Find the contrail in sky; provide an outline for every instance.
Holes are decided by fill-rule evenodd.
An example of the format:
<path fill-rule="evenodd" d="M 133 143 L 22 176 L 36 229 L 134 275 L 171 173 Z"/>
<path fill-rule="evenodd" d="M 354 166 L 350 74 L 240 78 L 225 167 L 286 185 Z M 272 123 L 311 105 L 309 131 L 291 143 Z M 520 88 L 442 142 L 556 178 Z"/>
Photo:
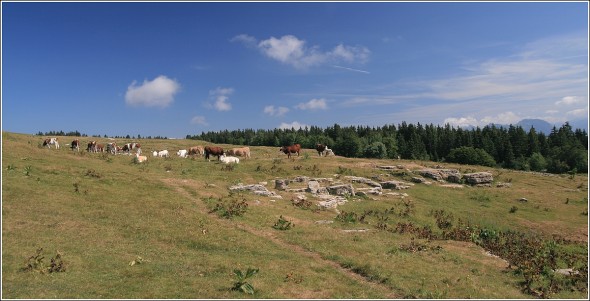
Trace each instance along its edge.
<path fill-rule="evenodd" d="M 356 69 L 345 67 L 340 66 L 336 65 L 332 65 L 332 67 L 337 68 L 343 69 L 351 71 L 359 72 L 363 73 L 370 74 L 370 72 L 362 70 Z"/>

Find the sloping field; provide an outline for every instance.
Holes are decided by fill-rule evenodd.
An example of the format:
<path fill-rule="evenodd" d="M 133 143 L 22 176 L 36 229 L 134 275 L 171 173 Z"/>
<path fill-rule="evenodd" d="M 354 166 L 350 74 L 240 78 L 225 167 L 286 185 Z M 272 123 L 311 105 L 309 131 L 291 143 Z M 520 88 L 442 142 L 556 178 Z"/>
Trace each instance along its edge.
<path fill-rule="evenodd" d="M 225 165 L 213 159 L 209 162 L 202 157 L 180 158 L 175 155 L 177 150 L 210 143 L 190 140 L 138 140 L 148 161 L 140 164 L 134 162 L 133 156 L 75 152 L 66 147 L 72 137 L 60 137 L 61 150 L 41 147 L 42 137 L 2 132 L 2 298 L 173 298 L 177 299 L 218 298 L 530 298 L 538 296 L 557 298 L 587 298 L 588 175 L 548 175 L 487 168 L 416 161 L 353 159 L 336 156 L 319 157 L 315 150 L 304 150 L 301 156 L 288 159 L 274 147 L 252 147 L 252 159 L 241 158 L 239 165 Z M 455 169 L 462 174 L 483 171 L 491 172 L 495 180 L 488 187 L 475 187 L 461 183 L 440 182 L 426 178 L 431 183 L 413 183 L 412 178 L 423 168 Z M 528 250 L 522 245 L 501 249 L 512 241 L 502 233 L 519 233 L 535 239 L 521 240 L 548 252 L 532 255 L 534 263 L 544 260 L 545 271 L 537 275 L 515 258 L 514 249 Z M 257 274 L 244 280 L 254 287 L 254 296 L 232 288 L 238 280 L 233 270 L 245 272 L 249 268 L 260 269 Z M 165 149 L 170 150 L 171 158 L 153 158 L 150 152 Z M 354 190 L 356 195 L 336 195 L 337 185 Z M 561 275 L 553 270 L 571 268 L 574 276 Z M 268 195 L 237 189 L 248 185 Z M 402 189 L 387 188 L 383 183 L 392 181 Z M 277 187 L 274 180 L 283 180 L 285 186 Z M 80 138 L 83 146 L 92 138 Z M 97 138 L 98 143 L 108 143 L 108 139 Z M 133 141 L 119 139 L 118 144 Z M 318 187 L 319 193 L 308 192 Z"/>

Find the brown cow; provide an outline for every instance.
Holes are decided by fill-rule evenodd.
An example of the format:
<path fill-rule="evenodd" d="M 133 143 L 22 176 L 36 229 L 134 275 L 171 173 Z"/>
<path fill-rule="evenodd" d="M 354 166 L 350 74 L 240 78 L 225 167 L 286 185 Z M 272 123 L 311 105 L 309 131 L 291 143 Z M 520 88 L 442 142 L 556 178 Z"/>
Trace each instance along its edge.
<path fill-rule="evenodd" d="M 87 151 L 90 152 L 96 152 L 96 141 L 90 141 L 87 146 Z"/>
<path fill-rule="evenodd" d="M 299 156 L 301 148 L 300 144 L 293 144 L 295 145 L 287 146 L 283 146 L 278 150 L 288 155 L 288 157 L 289 159 L 292 153 L 297 153 L 297 156 Z"/>
<path fill-rule="evenodd" d="M 190 147 L 188 151 L 188 155 L 202 155 L 206 152 L 204 152 L 204 147 L 202 146 L 193 146 L 195 147 Z"/>
<path fill-rule="evenodd" d="M 224 152 L 223 148 L 215 146 L 205 146 L 204 148 L 205 156 L 205 160 L 206 158 L 209 162 L 209 156 L 212 155 L 217 156 L 218 158 L 218 160 L 220 160 L 220 156 L 224 154 Z"/>
<path fill-rule="evenodd" d="M 327 146 L 322 144 L 316 144 L 316 149 L 318 153 L 319 156 L 321 157 L 324 152 L 325 151 Z"/>
<path fill-rule="evenodd" d="M 77 150 L 75 151 L 79 151 L 80 149 L 80 143 L 79 139 L 74 139 L 76 140 L 73 140 L 70 147 L 71 147 L 72 151 L 75 149 Z"/>
<path fill-rule="evenodd" d="M 227 154 L 231 156 L 240 156 L 248 158 L 250 158 L 250 148 L 248 147 L 243 147 L 239 148 L 235 148 L 228 150 Z"/>
<path fill-rule="evenodd" d="M 100 153 L 104 152 L 104 145 L 102 144 L 96 144 L 95 147 L 95 152 L 102 152 Z"/>

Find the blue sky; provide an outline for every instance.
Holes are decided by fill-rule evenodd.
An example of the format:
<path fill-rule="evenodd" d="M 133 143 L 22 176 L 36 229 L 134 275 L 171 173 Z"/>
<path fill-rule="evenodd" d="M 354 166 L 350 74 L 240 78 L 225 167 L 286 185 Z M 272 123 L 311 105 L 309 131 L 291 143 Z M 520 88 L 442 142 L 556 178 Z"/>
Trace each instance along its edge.
<path fill-rule="evenodd" d="M 309 126 L 327 127 L 334 124 L 379 126 L 387 124 L 411 123 L 483 126 L 491 122 L 504 124 L 515 123 L 524 118 L 541 118 L 553 123 L 588 119 L 588 4 L 584 2 L 472 2 L 422 3 L 418 2 L 344 3 L 319 2 L 309 3 L 118 3 L 32 3 L 2 2 L 2 128 L 6 131 L 32 134 L 54 130 L 77 131 L 91 135 L 128 135 L 182 137 L 208 131 Z"/>

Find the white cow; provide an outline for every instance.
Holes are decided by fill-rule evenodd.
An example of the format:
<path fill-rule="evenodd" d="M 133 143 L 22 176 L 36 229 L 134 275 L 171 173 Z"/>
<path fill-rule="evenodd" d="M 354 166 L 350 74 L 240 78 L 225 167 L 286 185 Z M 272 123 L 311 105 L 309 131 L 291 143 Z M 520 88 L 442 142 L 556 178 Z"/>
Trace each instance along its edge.
<path fill-rule="evenodd" d="M 58 149 L 60 148 L 59 141 L 58 143 L 58 138 L 46 138 L 44 141 L 43 146 L 48 146 L 46 147 L 50 148 L 50 145 L 55 145 L 55 148 Z"/>
<path fill-rule="evenodd" d="M 227 156 L 224 154 L 219 157 L 219 159 L 220 161 L 226 164 L 234 163 L 237 164 L 239 163 L 239 158 L 231 156 Z"/>
<path fill-rule="evenodd" d="M 158 152 L 154 151 L 154 156 L 161 157 L 169 157 L 169 154 L 168 150 L 163 150 Z"/>
<path fill-rule="evenodd" d="M 177 153 L 178 156 L 184 158 L 186 158 L 188 153 L 187 150 L 179 150 Z"/>
<path fill-rule="evenodd" d="M 333 151 L 326 146 L 325 150 L 324 151 L 324 156 L 327 156 L 331 154 L 331 155 L 335 155 Z"/>

